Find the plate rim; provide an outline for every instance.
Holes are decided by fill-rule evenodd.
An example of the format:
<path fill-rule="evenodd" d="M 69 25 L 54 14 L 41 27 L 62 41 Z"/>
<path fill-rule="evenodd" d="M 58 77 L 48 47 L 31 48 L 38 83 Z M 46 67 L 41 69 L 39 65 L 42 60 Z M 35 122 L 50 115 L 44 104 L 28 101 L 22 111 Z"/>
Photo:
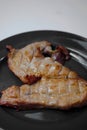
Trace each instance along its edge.
<path fill-rule="evenodd" d="M 15 37 L 22 35 L 25 35 L 29 33 L 33 33 L 40 32 L 38 33 L 43 32 L 41 33 L 45 32 L 44 33 L 46 32 L 51 33 L 49 32 L 54 33 L 58 33 L 64 35 L 68 35 L 72 38 L 76 37 L 75 38 L 75 39 L 83 41 L 86 41 L 87 43 L 87 38 L 83 36 L 70 32 L 57 30 L 34 30 L 30 31 L 27 31 L 15 34 L 14 34 L 11 36 L 9 36 L 1 40 L 0 41 L 0 45 L 2 41 L 3 43 L 4 41 L 9 39 Z"/>

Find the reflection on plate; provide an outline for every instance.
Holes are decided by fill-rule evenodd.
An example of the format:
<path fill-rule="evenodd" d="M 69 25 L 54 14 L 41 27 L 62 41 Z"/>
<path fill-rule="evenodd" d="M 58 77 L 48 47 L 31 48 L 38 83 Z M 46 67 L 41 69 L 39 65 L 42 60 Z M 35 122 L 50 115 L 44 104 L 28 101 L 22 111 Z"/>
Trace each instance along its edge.
<path fill-rule="evenodd" d="M 44 130 L 45 128 L 52 129 L 56 128 L 62 130 L 63 128 L 68 129 L 83 128 L 84 124 L 86 129 L 87 125 L 85 124 L 87 124 L 85 119 L 87 118 L 87 108 L 85 107 L 78 109 L 71 110 L 67 111 L 53 110 L 45 109 L 39 110 L 19 111 L 18 111 L 8 108 L 1 107 L 0 110 L 0 127 L 4 129 L 13 130 L 17 130 L 21 129 L 22 130 L 30 128 L 32 129 L 36 128 L 41 129 L 43 128 Z M 67 66 L 78 73 L 84 78 L 87 80 L 87 74 L 86 63 L 86 59 L 83 65 L 81 61 L 80 63 L 80 57 L 82 57 L 82 59 L 86 58 L 87 50 L 87 39 L 84 38 L 73 34 L 63 32 L 53 31 L 32 31 L 34 32 L 30 32 L 17 35 L 13 36 L 2 41 L 1 40 L 0 47 L 0 55 L 4 55 L 6 52 L 5 47 L 8 43 L 16 48 L 21 48 L 32 42 L 44 40 L 50 41 L 52 44 L 56 45 L 60 45 L 60 44 L 72 50 L 74 50 L 73 52 L 76 56 L 76 52 L 77 50 L 77 54 L 78 62 L 76 58 L 72 54 L 72 56 L 71 60 L 65 64 Z M 14 84 L 17 85 L 21 85 L 22 83 L 8 68 L 6 60 L 5 60 L 1 63 L 0 64 L 0 90 L 2 90 Z"/>

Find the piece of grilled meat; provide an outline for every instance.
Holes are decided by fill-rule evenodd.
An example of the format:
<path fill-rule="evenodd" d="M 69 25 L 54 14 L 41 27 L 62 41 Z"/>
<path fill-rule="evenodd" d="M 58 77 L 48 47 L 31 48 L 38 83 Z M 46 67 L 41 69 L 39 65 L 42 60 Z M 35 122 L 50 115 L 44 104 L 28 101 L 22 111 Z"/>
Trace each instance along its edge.
<path fill-rule="evenodd" d="M 87 82 L 85 80 L 78 78 L 74 79 L 68 78 L 67 79 L 63 78 L 60 79 L 56 78 L 43 78 L 36 83 L 32 85 L 27 85 L 27 84 L 20 86 L 22 87 L 17 86 L 13 86 L 6 89 L 7 90 L 2 91 L 2 95 L 0 101 L 0 105 L 15 108 L 20 109 L 24 110 L 22 109 L 40 108 L 48 108 L 69 109 L 69 108 L 82 106 L 86 104 L 87 104 Z"/>
<path fill-rule="evenodd" d="M 76 78 L 79 76 L 76 73 L 65 67 L 63 65 L 56 61 L 51 57 L 45 57 L 43 54 L 43 50 L 51 50 L 49 51 L 50 53 L 52 52 L 51 43 L 50 43 L 46 41 L 41 41 L 43 42 L 38 42 L 30 44 L 25 47 L 21 49 L 15 49 L 10 46 L 7 46 L 7 48 L 9 48 L 10 52 L 9 50 L 8 57 L 8 65 L 11 71 L 25 83 L 32 84 L 36 82 L 42 78 L 40 77 L 56 77 L 61 78 L 65 77 L 72 78 Z M 53 51 L 52 55 L 55 59 L 54 55 L 54 52 Z"/>

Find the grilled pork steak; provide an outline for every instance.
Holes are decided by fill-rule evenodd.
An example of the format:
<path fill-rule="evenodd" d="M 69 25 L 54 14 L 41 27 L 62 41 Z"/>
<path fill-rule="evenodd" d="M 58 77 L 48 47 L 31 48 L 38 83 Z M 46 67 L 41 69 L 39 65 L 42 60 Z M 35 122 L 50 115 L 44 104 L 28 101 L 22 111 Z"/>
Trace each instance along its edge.
<path fill-rule="evenodd" d="M 13 85 L 14 86 L 10 87 L 3 91 L 0 100 L 0 105 L 10 107 L 21 109 L 41 108 L 51 108 L 68 109 L 72 107 L 76 107 L 84 105 L 87 103 L 87 81 L 84 80 L 78 76 L 78 74 L 65 67 L 61 64 L 59 62 L 55 61 L 55 57 L 54 52 L 51 53 L 52 50 L 50 42 L 43 41 L 41 42 L 37 42 L 33 44 L 31 44 L 21 49 L 17 49 L 10 47 L 12 46 L 6 46 L 9 50 L 8 59 L 8 64 L 11 71 L 17 76 L 25 83 L 28 83 L 21 86 L 17 86 Z M 52 55 L 49 57 L 45 57 L 43 54 L 43 50 L 45 50 L 44 52 L 48 51 L 49 49 L 49 55 Z M 68 54 L 64 49 L 65 52 L 63 54 L 65 58 L 67 58 Z M 56 54 L 58 57 L 58 50 Z M 63 50 L 61 47 L 58 49 Z M 33 85 L 28 85 L 31 84 Z"/>
<path fill-rule="evenodd" d="M 72 78 L 66 78 L 68 79 L 63 78 L 59 79 L 60 78 L 43 78 L 36 83 L 32 85 L 27 85 L 27 84 L 20 86 L 22 87 L 14 86 L 10 87 L 3 91 L 2 90 L 2 95 L 0 101 L 0 105 L 10 107 L 21 109 L 41 108 L 55 108 L 64 109 L 68 109 L 72 107 L 76 107 L 85 105 L 87 102 L 87 82 L 85 80 L 78 78 L 70 79 Z"/>
<path fill-rule="evenodd" d="M 11 71 L 25 83 L 32 84 L 36 82 L 42 78 L 40 77 L 51 77 L 66 78 L 64 77 L 72 78 L 76 78 L 79 76 L 76 73 L 65 67 L 61 64 L 53 59 L 52 57 L 44 57 L 43 53 L 42 53 L 44 49 L 46 50 L 50 50 L 50 53 L 52 50 L 51 45 L 52 44 L 46 41 L 41 41 L 43 42 L 38 42 L 30 44 L 25 47 L 21 49 L 15 49 L 11 47 L 8 46 L 9 50 L 10 50 L 8 56 L 8 65 Z M 52 55 L 54 58 L 54 53 Z"/>

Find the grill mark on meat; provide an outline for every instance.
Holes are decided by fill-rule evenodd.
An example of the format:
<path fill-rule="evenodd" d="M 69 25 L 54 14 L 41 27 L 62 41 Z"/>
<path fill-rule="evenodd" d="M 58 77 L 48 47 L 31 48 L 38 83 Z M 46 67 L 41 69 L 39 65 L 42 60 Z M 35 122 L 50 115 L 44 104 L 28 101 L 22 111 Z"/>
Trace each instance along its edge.
<path fill-rule="evenodd" d="M 25 110 L 27 105 L 28 108 L 29 107 L 39 108 L 44 107 L 51 108 L 68 109 L 72 107 L 77 107 L 83 105 L 85 105 L 87 102 L 87 82 L 82 79 L 67 79 L 67 80 L 63 78 L 61 79 L 52 79 L 42 78 L 40 81 L 35 84 L 31 85 L 23 85 L 19 88 L 18 86 L 9 87 L 8 89 L 3 91 L 2 94 L 0 101 L 0 105 L 5 106 L 11 107 L 15 107 L 15 105 L 17 109 L 18 108 L 23 106 L 23 110 L 25 106 Z M 76 87 L 75 90 L 72 88 Z M 42 90 L 41 91 L 41 86 L 42 88 Z M 54 85 L 55 82 L 55 87 Z M 62 81 L 62 85 L 61 83 Z M 44 85 L 42 86 L 40 85 Z M 70 84 L 70 88 L 69 86 Z M 44 90 L 44 94 L 43 92 Z"/>
<path fill-rule="evenodd" d="M 77 74 L 73 72 L 69 69 L 61 65 L 61 64 L 49 57 L 45 57 L 43 56 L 41 51 L 46 47 L 51 47 L 51 44 L 49 42 L 43 41 L 41 42 L 35 43 L 28 45 L 21 49 L 17 50 L 13 48 L 12 51 L 10 48 L 10 51 L 8 55 L 8 64 L 11 71 L 25 83 L 32 84 L 31 83 L 30 77 L 29 79 L 27 76 L 27 75 L 32 76 L 32 75 L 36 77 L 51 77 L 49 78 L 54 77 L 62 78 L 62 77 L 66 78 L 70 77 L 71 78 L 77 78 L 78 76 Z M 32 83 L 39 80 L 41 78 L 36 78 L 36 80 L 32 80 Z M 15 64 L 14 61 L 15 59 L 15 63 L 16 62 L 20 61 L 19 62 L 20 65 Z M 20 58 L 19 56 L 21 53 L 22 57 Z M 29 82 L 30 80 L 30 83 Z"/>
<path fill-rule="evenodd" d="M 81 93 L 80 89 L 79 80 L 77 80 L 77 84 L 79 93 Z M 80 97 L 81 99 L 81 96 Z"/>
<path fill-rule="evenodd" d="M 70 84 L 70 79 L 69 82 L 67 84 L 69 96 L 69 102 L 71 106 L 71 96 L 70 95 L 71 91 Z"/>
<path fill-rule="evenodd" d="M 33 44 L 32 44 L 20 50 L 10 49 L 10 53 L 8 55 L 9 68 L 24 82 L 29 84 L 31 85 L 25 85 L 21 86 L 18 92 L 20 92 L 19 93 L 18 97 L 15 96 L 18 89 L 19 88 L 15 86 L 13 89 L 11 88 L 8 90 L 3 91 L 0 101 L 1 106 L 2 105 L 14 107 L 19 108 L 24 107 L 21 109 L 31 108 L 38 108 L 42 107 L 66 109 L 83 105 L 86 103 L 87 103 L 87 81 L 84 80 L 79 77 L 76 73 L 56 62 L 51 58 L 45 57 L 41 54 L 41 48 L 42 44 L 38 44 L 38 47 L 34 47 Z M 14 69 L 10 67 L 15 67 L 15 64 L 11 65 L 11 64 L 15 59 L 17 62 L 16 58 L 17 52 L 21 52 L 22 56 L 19 60 L 20 60 L 20 63 L 19 68 L 17 68 L 17 65 Z M 27 51 L 30 51 L 29 46 L 31 46 L 33 52 L 29 55 L 30 57 L 28 57 L 28 55 L 25 48 L 29 47 L 28 48 L 29 50 Z M 21 70 L 20 65 L 25 62 L 25 68 Z M 15 69 L 18 69 L 25 75 L 22 75 L 16 72 Z M 43 63 L 43 70 L 41 67 Z M 25 54 L 26 51 L 26 56 Z M 29 58 L 29 62 L 28 59 L 28 58 Z M 34 70 L 33 68 L 34 66 Z M 56 92 L 57 90 L 57 94 Z M 12 94 L 13 92 L 13 96 Z"/>
<path fill-rule="evenodd" d="M 68 87 L 67 92 L 68 94 L 69 92 L 68 97 L 68 101 L 71 106 L 71 95 L 70 97 L 71 91 L 70 86 L 70 82 L 71 81 L 67 82 L 67 89 Z"/>
<path fill-rule="evenodd" d="M 46 87 L 46 104 L 49 104 L 49 96 L 48 87 Z"/>
<path fill-rule="evenodd" d="M 57 84 L 57 107 L 59 104 L 59 88 Z"/>
<path fill-rule="evenodd" d="M 59 65 L 58 74 L 58 76 L 61 76 L 62 66 L 63 65 Z M 57 62 L 57 64 L 58 64 L 58 63 Z"/>

